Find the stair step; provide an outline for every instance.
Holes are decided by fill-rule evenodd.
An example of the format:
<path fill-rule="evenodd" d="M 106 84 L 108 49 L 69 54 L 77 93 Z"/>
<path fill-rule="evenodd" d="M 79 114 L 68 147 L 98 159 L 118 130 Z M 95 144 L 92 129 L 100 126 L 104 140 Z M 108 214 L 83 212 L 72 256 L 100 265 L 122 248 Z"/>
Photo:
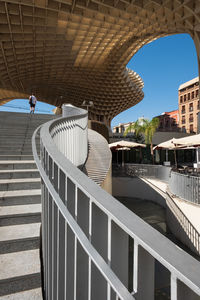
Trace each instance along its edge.
<path fill-rule="evenodd" d="M 0 206 L 0 215 L 1 217 L 4 216 L 8 217 L 10 215 L 26 214 L 33 213 L 40 213 L 41 211 L 41 204 L 29 204 L 31 205 L 26 205 L 8 206 Z"/>
<path fill-rule="evenodd" d="M 0 170 L 0 179 L 9 179 L 26 178 L 39 178 L 40 176 L 40 175 L 37 169 L 28 169 L 24 170 L 24 169 L 22 170 Z"/>
<path fill-rule="evenodd" d="M 40 212 L 36 212 L 34 213 L 24 213 L 8 215 L 4 215 L 0 216 L 0 226 L 7 226 L 14 225 L 25 224 L 36 223 L 41 222 L 41 214 Z"/>
<path fill-rule="evenodd" d="M 37 288 L 26 291 L 19 292 L 15 292 L 18 291 L 18 283 L 16 279 L 15 281 L 11 282 L 12 286 L 12 291 L 15 293 L 7 296 L 5 295 L 2 297 L 0 297 L 0 300 L 42 300 L 42 293 L 41 288 Z M 29 278 L 26 278 L 26 285 L 28 289 L 29 287 L 29 282 L 31 283 L 31 287 L 33 284 L 34 283 L 29 281 L 33 280 L 33 276 L 29 276 Z M 38 285 L 37 281 L 40 282 L 40 279 L 35 280 L 37 278 L 34 278 L 34 280 L 36 286 Z M 8 287 L 4 288 L 4 291 L 8 290 L 9 291 Z"/>
<path fill-rule="evenodd" d="M 23 276 L 40 272 L 40 264 L 39 253 L 39 249 L 34 249 L 36 250 L 32 250 L 17 252 L 5 254 L 1 254 L 0 257 L 0 263 L 1 269 L 0 276 L 0 280 L 3 280 L 8 279 L 13 277 L 13 273 L 16 276 L 14 277 Z"/>
<path fill-rule="evenodd" d="M 35 189 L 31 190 L 7 191 L 0 192 L 0 206 L 13 205 L 21 205 L 32 204 L 36 204 L 41 202 L 41 189 Z"/>
<path fill-rule="evenodd" d="M 38 237 L 34 237 L 30 238 L 27 238 L 19 239 L 4 241 L 0 241 L 0 254 L 12 253 L 13 252 L 24 251 L 28 250 L 39 249 L 40 245 L 40 238 Z M 27 224 L 26 226 L 28 226 Z"/>
<path fill-rule="evenodd" d="M 33 160 L 33 155 L 0 155 L 0 160 L 7 160 L 5 161 L 10 160 Z"/>
<path fill-rule="evenodd" d="M 32 146 L 30 145 L 26 146 L 22 145 L 10 145 L 6 146 L 6 145 L 4 146 L 0 146 L 1 152 L 6 151 L 12 151 L 16 150 L 16 152 L 23 151 L 32 151 Z"/>
<path fill-rule="evenodd" d="M 15 140 L 10 140 L 10 141 L 5 138 L 4 141 L 1 136 L 0 134 L 0 147 L 11 146 L 31 146 L 32 141 L 30 137 L 30 139 L 22 138 L 21 139 L 19 138 Z M 39 145 L 40 141 L 39 140 L 35 143 Z"/>
<path fill-rule="evenodd" d="M 41 179 L 39 178 L 21 178 L 19 179 L 0 179 L 0 191 L 22 190 L 33 189 L 39 189 L 41 185 Z"/>
<path fill-rule="evenodd" d="M 32 150 L 17 150 L 19 151 L 11 149 L 7 151 L 5 150 L 1 150 L 1 147 L 0 149 L 0 155 L 7 155 L 5 154 L 10 155 L 23 155 L 21 156 L 26 155 L 32 155 Z"/>
<path fill-rule="evenodd" d="M 14 277 L 9 279 L 3 280 L 0 281 L 0 300 L 42 300 L 42 295 L 40 285 L 41 287 L 41 277 L 40 273 L 33 273 L 35 274 L 31 274 L 24 276 Z"/>
<path fill-rule="evenodd" d="M 7 161 L 2 161 L 4 160 L 0 161 L 0 170 L 4 170 L 19 169 L 36 169 L 36 165 L 34 160 L 25 160 L 17 161 L 19 160 Z"/>
<path fill-rule="evenodd" d="M 34 224 L 30 224 L 26 225 L 24 224 L 13 226 L 6 226 L 0 227 L 0 242 L 8 241 L 12 240 L 30 238 L 35 237 L 39 237 L 40 231 L 40 223 L 32 223 Z"/>

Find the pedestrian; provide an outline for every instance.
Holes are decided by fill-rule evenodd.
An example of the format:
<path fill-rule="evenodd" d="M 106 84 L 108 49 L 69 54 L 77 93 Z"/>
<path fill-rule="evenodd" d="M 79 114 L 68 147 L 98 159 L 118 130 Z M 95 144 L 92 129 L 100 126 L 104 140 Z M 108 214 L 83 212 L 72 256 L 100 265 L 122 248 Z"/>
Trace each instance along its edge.
<path fill-rule="evenodd" d="M 30 109 L 30 113 L 34 113 L 37 100 L 35 96 L 32 94 L 29 98 Z"/>

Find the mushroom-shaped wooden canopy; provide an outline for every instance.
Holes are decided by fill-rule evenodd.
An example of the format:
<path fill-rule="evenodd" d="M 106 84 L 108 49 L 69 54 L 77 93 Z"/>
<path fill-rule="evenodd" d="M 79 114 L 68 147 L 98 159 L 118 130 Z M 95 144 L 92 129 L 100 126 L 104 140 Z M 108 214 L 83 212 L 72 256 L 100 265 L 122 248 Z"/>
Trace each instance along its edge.
<path fill-rule="evenodd" d="M 1 0 L 0 4 L 0 104 L 15 98 L 27 98 L 32 91 L 39 100 L 58 106 L 64 103 L 70 103 L 78 107 L 85 101 L 91 101 L 95 104 L 90 108 L 89 117 L 109 124 L 112 118 L 119 113 L 141 101 L 143 97 L 143 81 L 135 72 L 126 69 L 126 65 L 132 56 L 144 45 L 157 38 L 171 34 L 180 33 L 189 33 L 194 40 L 197 49 L 198 59 L 200 46 L 199 40 L 200 24 L 200 1 L 189 0 L 86 0 Z"/>

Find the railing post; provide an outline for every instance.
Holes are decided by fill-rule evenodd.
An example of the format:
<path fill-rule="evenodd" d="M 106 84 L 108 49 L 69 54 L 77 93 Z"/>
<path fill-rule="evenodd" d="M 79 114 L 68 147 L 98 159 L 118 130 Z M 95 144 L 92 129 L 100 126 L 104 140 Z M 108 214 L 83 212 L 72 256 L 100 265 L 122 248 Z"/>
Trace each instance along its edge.
<path fill-rule="evenodd" d="M 111 257 L 111 268 L 115 273 L 123 284 L 128 288 L 129 264 L 128 266 L 129 260 L 129 254 L 130 256 L 129 249 L 129 237 L 127 233 L 114 222 L 111 222 L 111 227 L 110 225 L 111 233 L 110 231 L 111 237 L 111 247 L 110 251 Z M 115 299 L 114 298 L 113 294 L 111 299 Z"/>
<path fill-rule="evenodd" d="M 136 295 L 134 295 L 137 300 L 142 300 L 146 299 L 150 300 L 154 300 L 154 284 L 155 278 L 154 280 L 155 274 L 155 260 L 145 249 L 140 246 L 138 248 L 138 291 Z"/>

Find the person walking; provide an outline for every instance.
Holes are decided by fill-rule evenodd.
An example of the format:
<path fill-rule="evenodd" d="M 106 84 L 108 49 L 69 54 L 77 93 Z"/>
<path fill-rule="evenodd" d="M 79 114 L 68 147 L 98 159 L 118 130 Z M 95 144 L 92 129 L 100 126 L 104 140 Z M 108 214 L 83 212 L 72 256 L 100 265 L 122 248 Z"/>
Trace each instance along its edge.
<path fill-rule="evenodd" d="M 37 100 L 35 96 L 32 94 L 29 98 L 30 110 L 30 114 L 33 113 L 34 113 Z"/>

